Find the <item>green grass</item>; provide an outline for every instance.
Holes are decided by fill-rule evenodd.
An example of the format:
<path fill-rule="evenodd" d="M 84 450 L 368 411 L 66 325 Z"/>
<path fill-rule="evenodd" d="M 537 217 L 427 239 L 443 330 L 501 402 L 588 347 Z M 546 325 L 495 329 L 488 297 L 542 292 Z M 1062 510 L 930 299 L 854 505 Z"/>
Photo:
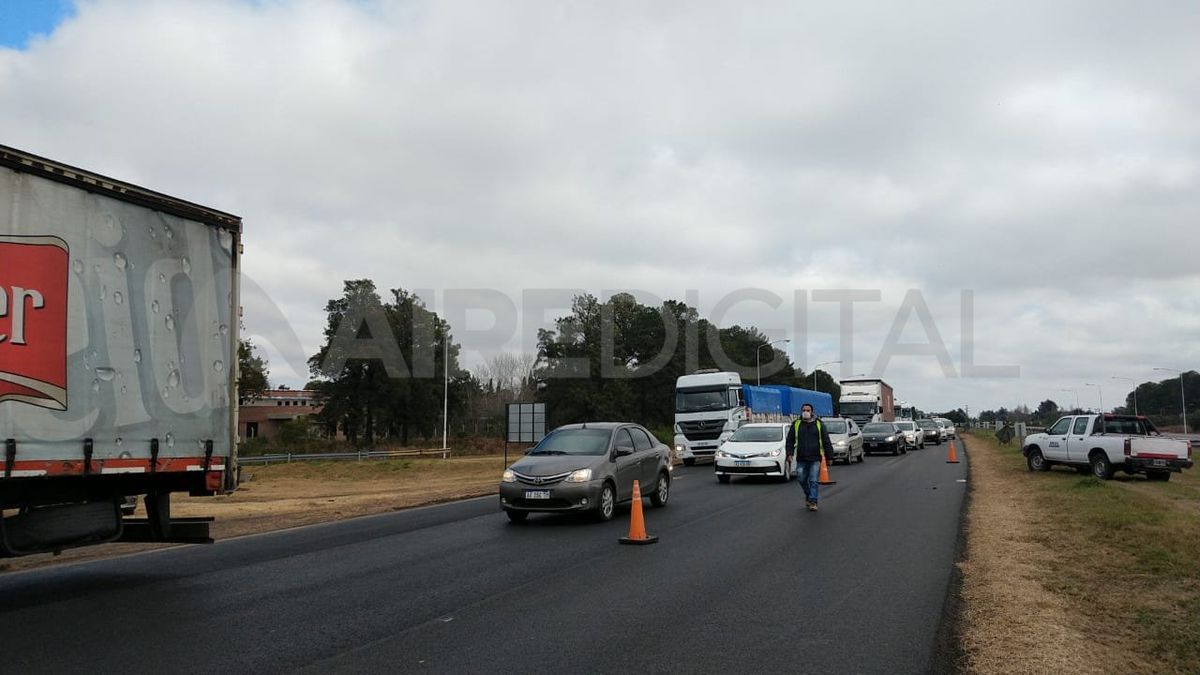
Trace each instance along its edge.
<path fill-rule="evenodd" d="M 1135 631 L 1136 636 L 1127 646 L 1155 664 L 1155 672 L 1200 673 L 1200 479 L 1195 468 L 1173 476 L 1170 483 L 1149 482 L 1140 476 L 1120 476 L 1108 482 L 1060 468 L 1045 473 L 1028 472 L 1024 458 L 1011 446 L 1001 448 L 988 433 L 968 436 L 972 449 L 999 451 L 1011 468 L 1004 480 L 1034 482 L 1036 507 L 1041 513 L 1054 514 L 1039 537 L 1059 554 L 1063 563 L 1048 572 L 1045 587 L 1068 598 L 1075 610 L 1091 620 L 1085 631 L 1105 633 L 1106 625 Z"/>

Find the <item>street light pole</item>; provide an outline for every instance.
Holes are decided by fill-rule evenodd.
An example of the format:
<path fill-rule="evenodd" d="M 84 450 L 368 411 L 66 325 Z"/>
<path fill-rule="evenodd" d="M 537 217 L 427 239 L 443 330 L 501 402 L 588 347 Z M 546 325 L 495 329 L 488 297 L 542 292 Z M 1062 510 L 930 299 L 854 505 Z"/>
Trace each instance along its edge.
<path fill-rule="evenodd" d="M 813 373 L 813 385 L 812 385 L 814 392 L 816 389 L 816 374 L 817 370 L 822 366 L 832 365 L 837 364 L 841 364 L 842 362 L 840 359 L 835 361 L 825 362 L 817 364 L 814 368 Z"/>
<path fill-rule="evenodd" d="M 1122 380 L 1126 380 L 1134 383 L 1132 394 L 1133 398 L 1135 416 L 1138 415 L 1138 409 L 1136 392 L 1137 386 L 1136 380 L 1132 378 L 1116 376 L 1112 376 L 1111 380 L 1112 379 Z"/>
<path fill-rule="evenodd" d="M 1173 369 L 1155 367 L 1153 370 L 1172 372 L 1176 372 L 1179 374 L 1181 389 L 1181 402 L 1183 421 L 1183 433 L 1188 434 L 1186 403 L 1184 388 L 1184 384 L 1183 371 L 1177 371 Z"/>
<path fill-rule="evenodd" d="M 761 349 L 779 343 L 790 343 L 790 339 L 785 338 L 760 345 L 756 350 L 756 385 L 761 385 L 761 366 L 760 361 Z"/>
<path fill-rule="evenodd" d="M 448 447 L 447 432 L 448 434 L 448 369 L 449 365 L 448 356 L 448 335 L 444 335 L 444 389 L 443 422 L 443 458 L 445 458 L 447 453 Z"/>
<path fill-rule="evenodd" d="M 1085 386 L 1095 386 L 1098 390 L 1100 407 L 1099 412 L 1101 415 L 1104 414 L 1104 410 L 1102 392 L 1102 388 L 1099 384 L 1089 383 L 1085 383 Z"/>
<path fill-rule="evenodd" d="M 1077 390 L 1073 389 L 1060 389 L 1060 391 L 1074 393 L 1076 400 L 1076 410 L 1081 410 L 1079 402 L 1078 394 Z"/>

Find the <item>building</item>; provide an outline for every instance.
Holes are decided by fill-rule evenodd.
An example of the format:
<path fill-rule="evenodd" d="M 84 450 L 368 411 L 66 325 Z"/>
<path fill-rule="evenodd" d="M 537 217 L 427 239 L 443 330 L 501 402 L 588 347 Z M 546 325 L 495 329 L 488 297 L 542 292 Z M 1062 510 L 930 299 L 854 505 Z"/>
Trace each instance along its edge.
<path fill-rule="evenodd" d="M 265 392 L 263 396 L 253 400 L 242 400 L 239 405 L 238 422 L 238 435 L 240 440 L 259 437 L 267 439 L 275 438 L 284 423 L 305 415 L 316 415 L 322 408 L 314 402 L 315 392 L 310 390 L 272 389 Z"/>

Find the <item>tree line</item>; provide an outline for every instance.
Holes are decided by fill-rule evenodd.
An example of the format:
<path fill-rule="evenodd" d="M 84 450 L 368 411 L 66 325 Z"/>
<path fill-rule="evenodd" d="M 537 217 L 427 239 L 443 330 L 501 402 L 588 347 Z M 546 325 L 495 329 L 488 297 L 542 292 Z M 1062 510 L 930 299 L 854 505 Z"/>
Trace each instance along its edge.
<path fill-rule="evenodd" d="M 547 403 L 549 427 L 585 420 L 633 420 L 652 428 L 673 424 L 675 378 L 705 367 L 737 371 L 746 383 L 756 382 L 761 359 L 761 383 L 813 388 L 812 375 L 796 367 L 763 331 L 753 327 L 718 328 L 685 303 L 669 300 L 656 307 L 642 304 L 629 294 L 617 294 L 604 301 L 587 294 L 575 297 L 570 312 L 554 321 L 554 328 L 539 330 L 536 354 L 498 354 L 469 372 L 459 365 L 460 346 L 453 342 L 449 325 L 411 292 L 394 288 L 382 297 L 372 280 L 361 279 L 344 281 L 343 296 L 327 301 L 323 347 L 308 361 L 313 380 L 308 384 L 322 408 L 316 423 L 327 434 L 340 433 L 357 445 L 392 439 L 406 445 L 412 438 L 431 439 L 441 434 L 444 372 L 449 372 L 448 406 L 452 433 L 502 433 L 506 403 L 533 400 Z M 253 372 L 255 390 L 266 389 L 265 364 L 245 345 L 242 377 Z M 817 371 L 815 388 L 839 399 L 840 387 L 829 373 Z"/>

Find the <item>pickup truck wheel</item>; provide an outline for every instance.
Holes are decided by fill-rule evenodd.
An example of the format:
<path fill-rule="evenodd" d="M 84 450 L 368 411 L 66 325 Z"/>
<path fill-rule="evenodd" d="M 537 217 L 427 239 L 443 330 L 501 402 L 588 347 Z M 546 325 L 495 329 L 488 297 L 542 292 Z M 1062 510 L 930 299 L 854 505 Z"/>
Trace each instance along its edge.
<path fill-rule="evenodd" d="M 1029 452 L 1027 459 L 1027 464 L 1030 471 L 1047 471 L 1051 468 L 1049 464 L 1044 458 L 1040 450 L 1034 449 Z"/>
<path fill-rule="evenodd" d="M 1167 471 L 1153 471 L 1146 474 L 1148 480 L 1165 482 L 1170 480 L 1171 472 Z"/>
<path fill-rule="evenodd" d="M 1112 478 L 1113 474 L 1113 467 L 1105 454 L 1101 451 L 1094 451 L 1089 458 L 1092 475 L 1102 480 L 1108 480 Z"/>

